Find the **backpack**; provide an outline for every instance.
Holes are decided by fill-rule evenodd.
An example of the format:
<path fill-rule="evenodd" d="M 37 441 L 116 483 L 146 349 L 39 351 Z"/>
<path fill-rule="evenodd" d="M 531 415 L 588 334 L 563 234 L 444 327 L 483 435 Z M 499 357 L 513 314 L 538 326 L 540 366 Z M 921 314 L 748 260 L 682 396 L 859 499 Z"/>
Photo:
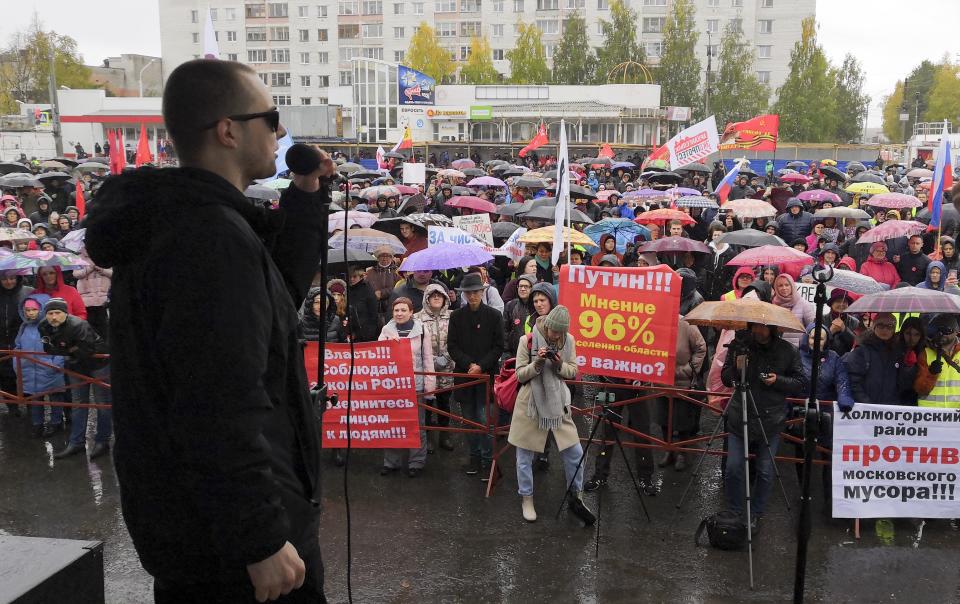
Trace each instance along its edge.
<path fill-rule="evenodd" d="M 508 413 L 512 413 L 514 409 L 520 386 L 516 374 L 516 358 L 511 358 L 503 362 L 499 373 L 494 380 L 494 396 L 497 406 Z M 532 351 L 532 338 L 528 334 L 527 339 L 527 345 L 528 351 Z"/>
<path fill-rule="evenodd" d="M 705 531 L 707 534 L 710 545 L 720 550 L 741 550 L 745 544 L 747 536 L 746 526 L 738 513 L 724 510 L 702 520 L 695 534 L 695 545 L 700 545 L 701 537 Z"/>

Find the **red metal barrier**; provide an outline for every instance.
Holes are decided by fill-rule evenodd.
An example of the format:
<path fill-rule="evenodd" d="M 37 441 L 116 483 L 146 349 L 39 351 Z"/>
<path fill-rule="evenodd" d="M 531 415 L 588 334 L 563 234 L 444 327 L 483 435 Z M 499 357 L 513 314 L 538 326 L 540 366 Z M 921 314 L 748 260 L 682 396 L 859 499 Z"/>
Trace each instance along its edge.
<path fill-rule="evenodd" d="M 59 367 L 42 359 L 51 356 L 45 353 L 14 350 L 0 350 L 0 363 L 11 360 L 15 367 L 17 378 L 17 393 L 10 393 L 0 389 L 0 403 L 19 404 L 27 406 L 48 405 L 69 408 L 86 408 L 105 409 L 111 407 L 111 403 L 103 402 L 82 403 L 64 402 L 50 402 L 42 400 L 44 396 L 62 393 L 69 393 L 73 390 L 89 384 L 107 388 L 111 387 L 108 381 L 102 379 L 81 374 L 63 367 Z M 25 363 L 32 363 L 53 370 L 69 378 L 69 383 L 62 388 L 47 390 L 27 396 L 23 388 L 22 373 L 22 368 Z M 95 355 L 95 358 L 109 358 L 108 355 Z"/>

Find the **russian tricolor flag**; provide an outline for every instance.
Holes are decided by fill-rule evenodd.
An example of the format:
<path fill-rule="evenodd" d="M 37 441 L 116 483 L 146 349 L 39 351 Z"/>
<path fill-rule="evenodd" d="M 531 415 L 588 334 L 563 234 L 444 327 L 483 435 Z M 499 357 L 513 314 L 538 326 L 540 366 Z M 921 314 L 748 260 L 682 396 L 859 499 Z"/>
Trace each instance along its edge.
<path fill-rule="evenodd" d="M 930 212 L 931 218 L 928 230 L 939 230 L 942 212 L 942 205 L 945 192 L 953 186 L 953 171 L 948 131 L 945 121 L 933 177 L 928 205 Z"/>
<path fill-rule="evenodd" d="M 725 204 L 729 195 L 733 184 L 738 176 L 742 162 L 742 160 L 736 163 L 733 168 L 729 171 L 715 188 L 714 192 L 719 200 L 721 205 Z"/>

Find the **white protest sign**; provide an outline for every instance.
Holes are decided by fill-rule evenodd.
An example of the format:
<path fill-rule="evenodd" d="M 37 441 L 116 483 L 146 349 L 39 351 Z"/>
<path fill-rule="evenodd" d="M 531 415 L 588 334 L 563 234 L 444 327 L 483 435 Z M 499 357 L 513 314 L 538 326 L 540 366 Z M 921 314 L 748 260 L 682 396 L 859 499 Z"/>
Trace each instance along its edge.
<path fill-rule="evenodd" d="M 505 255 L 510 258 L 516 263 L 519 259 L 526 255 L 526 245 L 518 240 L 528 231 L 524 226 L 514 231 L 506 241 L 499 249 L 500 253 L 496 255 Z"/>
<path fill-rule="evenodd" d="M 955 518 L 960 517 L 960 493 L 956 487 L 960 458 L 960 409 L 949 409 L 863 404 L 856 404 L 850 413 L 841 413 L 835 404 L 833 426 L 832 477 L 833 516 L 837 518 Z"/>
<path fill-rule="evenodd" d="M 526 230 L 522 228 L 517 230 L 505 244 L 500 248 L 489 246 L 472 235 L 456 227 L 429 225 L 427 229 L 428 246 L 441 245 L 450 243 L 480 247 L 494 256 L 503 256 L 517 260 L 524 255 L 522 251 L 522 245 L 517 240 Z M 515 245 L 521 245 L 521 253 L 514 258 L 511 242 Z"/>
<path fill-rule="evenodd" d="M 456 227 L 468 233 L 485 242 L 490 246 L 494 244 L 489 214 L 485 213 L 481 213 L 463 216 L 454 216 L 453 221 Z"/>
<path fill-rule="evenodd" d="M 711 116 L 683 130 L 667 142 L 667 146 L 669 153 L 671 170 L 675 170 L 684 166 L 700 161 L 717 152 L 719 145 L 719 136 L 717 130 L 715 116 Z"/>
<path fill-rule="evenodd" d="M 421 163 L 405 163 L 402 164 L 402 180 L 404 184 L 425 184 L 425 164 Z"/>

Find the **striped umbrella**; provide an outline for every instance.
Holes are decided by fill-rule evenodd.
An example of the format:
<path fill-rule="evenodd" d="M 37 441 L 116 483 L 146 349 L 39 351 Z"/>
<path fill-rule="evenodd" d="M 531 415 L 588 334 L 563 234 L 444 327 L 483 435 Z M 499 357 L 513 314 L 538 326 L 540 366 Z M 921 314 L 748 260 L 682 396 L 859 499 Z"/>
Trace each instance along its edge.
<path fill-rule="evenodd" d="M 865 295 L 850 305 L 845 312 L 853 314 L 868 312 L 918 313 L 941 313 L 960 314 L 960 296 L 934 290 L 911 287 L 905 287 L 872 294 Z"/>
<path fill-rule="evenodd" d="M 676 204 L 677 207 L 699 208 L 712 209 L 719 207 L 716 201 L 706 197 L 700 196 L 688 196 L 677 199 Z"/>

